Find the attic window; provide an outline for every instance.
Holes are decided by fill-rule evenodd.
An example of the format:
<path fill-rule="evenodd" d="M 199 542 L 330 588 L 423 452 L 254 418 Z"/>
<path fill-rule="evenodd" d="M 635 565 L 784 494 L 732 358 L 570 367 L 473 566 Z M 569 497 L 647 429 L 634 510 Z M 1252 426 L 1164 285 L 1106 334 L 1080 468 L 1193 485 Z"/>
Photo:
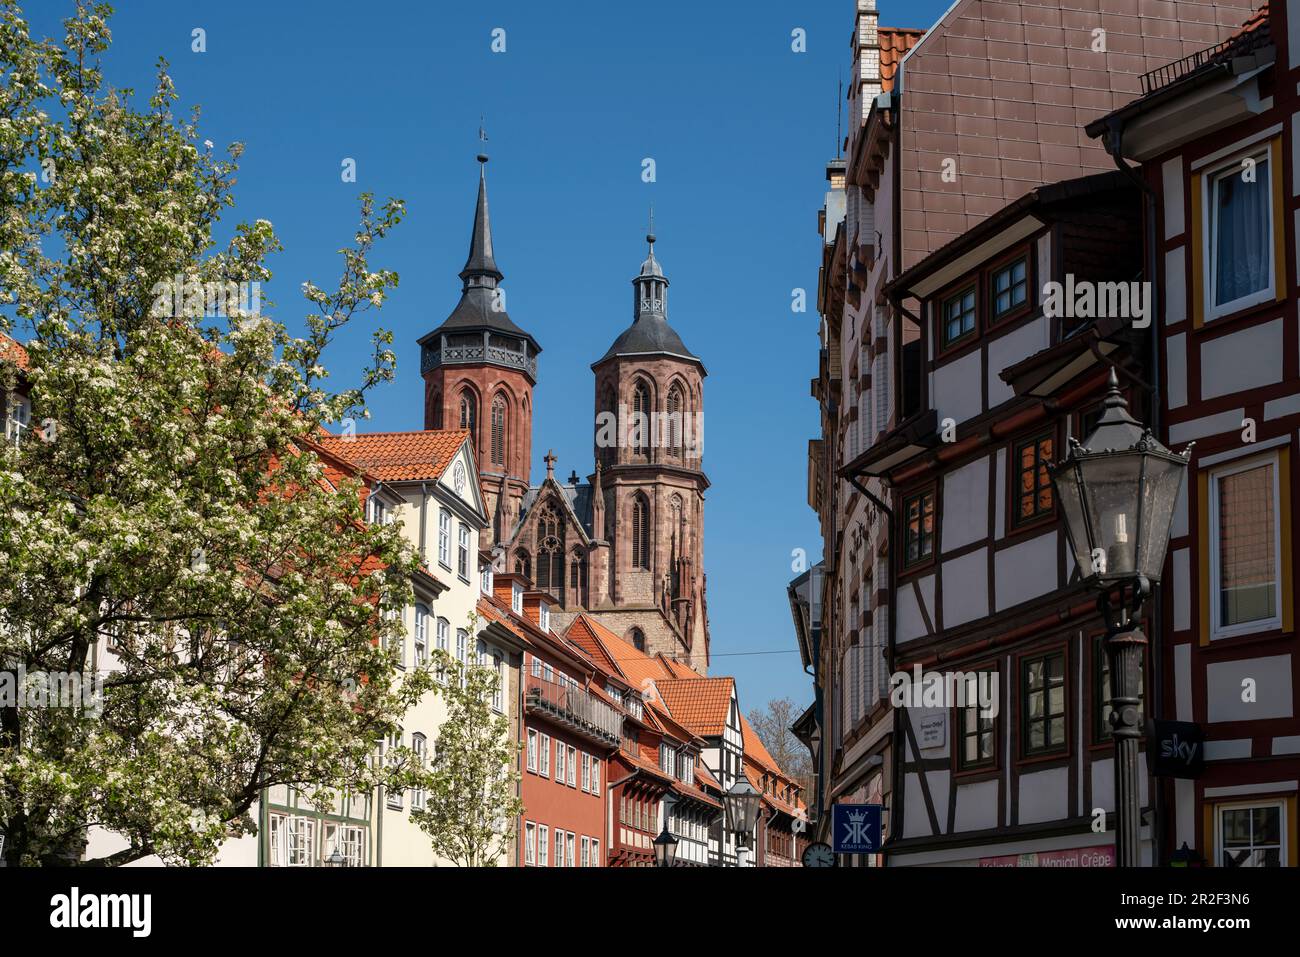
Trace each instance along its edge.
<path fill-rule="evenodd" d="M 549 631 L 550 627 L 550 606 L 544 601 L 539 603 L 539 622 L 541 630 L 545 631 Z"/>
<path fill-rule="evenodd" d="M 512 611 L 517 614 L 522 615 L 523 611 L 523 598 L 524 592 L 522 586 L 517 582 L 512 582 L 512 596 L 511 603 Z"/>

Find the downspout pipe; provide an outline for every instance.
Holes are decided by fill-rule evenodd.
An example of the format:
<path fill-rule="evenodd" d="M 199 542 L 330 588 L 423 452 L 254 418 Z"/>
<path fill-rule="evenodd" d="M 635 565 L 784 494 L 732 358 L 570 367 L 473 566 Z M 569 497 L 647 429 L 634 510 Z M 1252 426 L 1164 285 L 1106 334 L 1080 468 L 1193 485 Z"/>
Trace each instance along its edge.
<path fill-rule="evenodd" d="M 1123 121 L 1113 116 L 1108 118 L 1103 144 L 1116 166 L 1140 188 L 1144 201 L 1144 223 L 1145 277 L 1150 289 L 1149 344 L 1149 416 L 1152 433 L 1163 441 L 1161 368 L 1159 358 L 1159 340 L 1158 327 L 1162 313 L 1160 290 L 1156 281 L 1158 261 L 1157 205 L 1155 192 L 1136 168 L 1129 165 L 1122 155 Z M 1164 588 L 1155 586 L 1152 604 L 1153 625 L 1150 636 L 1152 653 L 1150 716 L 1163 716 L 1165 704 L 1163 660 L 1164 646 Z M 1166 783 L 1157 779 L 1152 791 L 1154 798 L 1154 818 L 1151 828 L 1153 866 L 1160 866 L 1163 858 L 1164 840 L 1163 826 L 1166 819 Z"/>

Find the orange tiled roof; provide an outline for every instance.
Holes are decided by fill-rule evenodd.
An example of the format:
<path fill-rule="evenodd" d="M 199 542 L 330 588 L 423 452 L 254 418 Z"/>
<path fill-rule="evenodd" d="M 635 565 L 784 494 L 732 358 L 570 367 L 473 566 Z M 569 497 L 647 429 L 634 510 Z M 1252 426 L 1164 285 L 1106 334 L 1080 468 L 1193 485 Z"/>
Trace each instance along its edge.
<path fill-rule="evenodd" d="M 723 734 L 727 720 L 735 681 L 730 677 L 715 678 L 677 679 L 658 682 L 658 689 L 675 721 L 697 734 L 704 736 L 714 736 Z"/>
<path fill-rule="evenodd" d="M 880 72 L 882 92 L 892 91 L 894 77 L 898 66 L 904 56 L 924 35 L 926 31 L 918 29 L 879 27 L 878 32 L 880 51 Z"/>
<path fill-rule="evenodd" d="M 613 668 L 615 674 L 622 676 L 630 685 L 648 694 L 647 682 L 652 681 L 657 684 L 673 676 L 660 661 L 638 650 L 589 615 L 583 614 L 575 618 L 566 632 L 566 636 L 604 666 Z"/>
<path fill-rule="evenodd" d="M 776 762 L 746 718 L 742 714 L 741 719 L 743 747 L 745 757 L 753 760 L 770 772 L 786 777 L 785 773 Z"/>
<path fill-rule="evenodd" d="M 471 433 L 465 430 L 432 430 L 426 431 L 392 432 L 320 437 L 318 443 L 333 454 L 368 471 L 381 481 L 400 481 L 433 480 L 440 478 Z"/>
<path fill-rule="evenodd" d="M 20 370 L 26 371 L 29 367 L 29 357 L 26 349 L 20 343 L 0 331 L 0 361 L 13 361 Z"/>
<path fill-rule="evenodd" d="M 773 792 L 764 792 L 762 785 L 762 776 L 758 769 L 746 762 L 744 769 L 745 776 L 751 785 L 760 792 L 762 801 L 792 816 L 802 816 L 803 812 L 801 805 L 786 801 Z"/>

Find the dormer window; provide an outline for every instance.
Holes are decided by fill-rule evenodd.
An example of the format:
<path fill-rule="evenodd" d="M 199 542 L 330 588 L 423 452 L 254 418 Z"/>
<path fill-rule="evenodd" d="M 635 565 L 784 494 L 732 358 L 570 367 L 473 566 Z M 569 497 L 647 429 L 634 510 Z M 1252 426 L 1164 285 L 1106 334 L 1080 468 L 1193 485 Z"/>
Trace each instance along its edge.
<path fill-rule="evenodd" d="M 491 595 L 493 591 L 493 568 L 489 565 L 484 568 L 481 574 L 481 592 L 485 595 Z"/>
<path fill-rule="evenodd" d="M 994 272 L 991 279 L 992 311 L 994 321 L 1002 318 L 1025 304 L 1027 300 L 1027 258 L 1021 257 Z"/>
<path fill-rule="evenodd" d="M 370 521 L 374 524 L 389 524 L 392 520 L 392 512 L 388 505 L 379 498 L 372 494 L 368 500 L 370 507 Z"/>
<path fill-rule="evenodd" d="M 550 614 L 549 605 L 545 602 L 539 602 L 539 624 L 542 631 L 550 631 Z"/>
<path fill-rule="evenodd" d="M 513 612 L 519 615 L 523 615 L 523 603 L 524 591 L 522 586 L 517 582 L 513 582 L 511 594 L 511 607 Z"/>

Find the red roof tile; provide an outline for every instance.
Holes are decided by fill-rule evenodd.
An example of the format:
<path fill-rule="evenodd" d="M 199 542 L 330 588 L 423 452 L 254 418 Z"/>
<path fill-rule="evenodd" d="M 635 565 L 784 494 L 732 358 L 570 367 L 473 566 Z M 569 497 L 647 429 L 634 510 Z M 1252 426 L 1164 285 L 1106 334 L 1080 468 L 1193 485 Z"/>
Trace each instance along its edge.
<path fill-rule="evenodd" d="M 678 679 L 658 682 L 658 690 L 674 720 L 695 733 L 705 737 L 721 735 L 724 731 L 728 716 L 735 680 L 729 676 L 716 678 Z"/>
<path fill-rule="evenodd" d="M 381 481 L 403 481 L 434 480 L 439 479 L 471 434 L 465 430 L 431 430 L 424 431 L 376 433 L 322 437 L 318 439 L 320 445 L 335 455 L 368 471 Z"/>
<path fill-rule="evenodd" d="M 879 27 L 878 32 L 880 51 L 880 76 L 883 93 L 891 91 L 898 64 L 915 43 L 924 35 L 925 31 L 920 29 Z"/>
<path fill-rule="evenodd" d="M 0 361 L 13 361 L 20 370 L 26 371 L 29 367 L 29 357 L 26 349 L 15 340 L 4 333 L 0 333 Z"/>

